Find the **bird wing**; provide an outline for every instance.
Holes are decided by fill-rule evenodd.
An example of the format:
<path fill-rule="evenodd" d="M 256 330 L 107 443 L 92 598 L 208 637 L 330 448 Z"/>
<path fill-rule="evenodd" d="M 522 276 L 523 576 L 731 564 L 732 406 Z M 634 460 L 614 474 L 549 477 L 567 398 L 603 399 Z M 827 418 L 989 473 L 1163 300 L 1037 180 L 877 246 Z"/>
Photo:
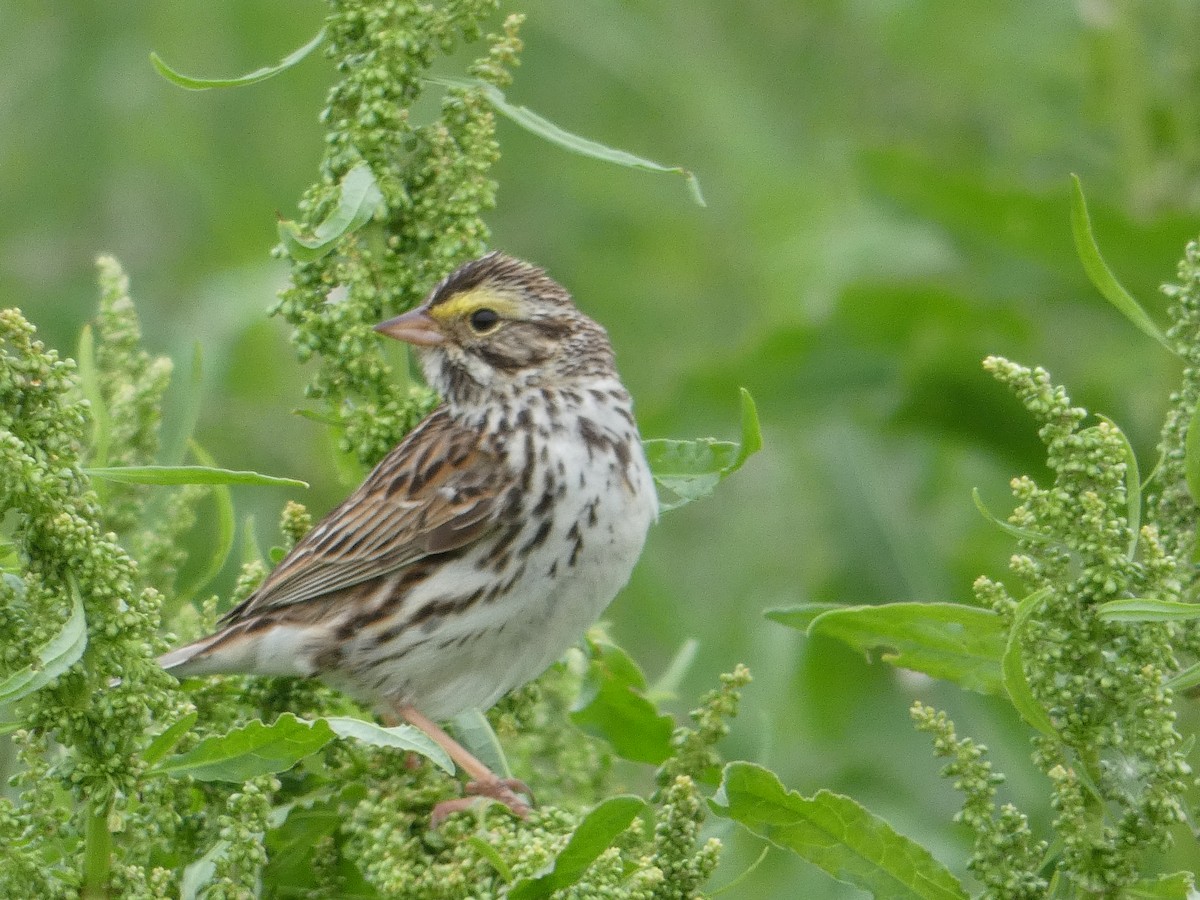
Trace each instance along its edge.
<path fill-rule="evenodd" d="M 429 555 L 454 550 L 470 543 L 494 525 L 506 480 L 499 457 L 479 446 L 479 433 L 456 423 L 442 406 L 420 424 L 380 462 L 360 487 L 300 540 L 251 597 L 225 615 L 221 623 L 228 625 L 280 607 L 302 603 L 395 571 Z"/>

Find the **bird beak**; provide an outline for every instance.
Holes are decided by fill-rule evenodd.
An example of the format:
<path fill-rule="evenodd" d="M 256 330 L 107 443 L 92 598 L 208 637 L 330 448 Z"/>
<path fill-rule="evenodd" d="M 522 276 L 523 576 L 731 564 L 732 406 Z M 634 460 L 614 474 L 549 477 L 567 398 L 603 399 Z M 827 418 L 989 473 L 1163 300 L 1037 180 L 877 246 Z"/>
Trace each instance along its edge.
<path fill-rule="evenodd" d="M 395 339 L 419 346 L 435 346 L 444 343 L 446 338 L 438 328 L 436 321 L 422 309 L 415 309 L 374 326 L 374 330 Z"/>

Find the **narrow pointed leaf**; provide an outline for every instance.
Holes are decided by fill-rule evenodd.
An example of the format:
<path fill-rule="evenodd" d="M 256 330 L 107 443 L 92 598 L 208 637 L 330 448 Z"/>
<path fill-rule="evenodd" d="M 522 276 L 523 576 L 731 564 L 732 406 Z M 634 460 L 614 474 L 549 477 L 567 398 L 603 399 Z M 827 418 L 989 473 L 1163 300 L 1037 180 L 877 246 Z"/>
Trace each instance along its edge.
<path fill-rule="evenodd" d="M 279 222 L 278 231 L 285 248 L 293 259 L 300 262 L 314 262 L 331 251 L 339 239 L 356 231 L 372 219 L 384 204 L 384 199 L 369 165 L 363 161 L 349 170 L 341 179 L 338 203 L 325 219 L 313 229 L 311 235 L 302 234 L 295 222 L 284 220 Z"/>
<path fill-rule="evenodd" d="M 1166 682 L 1166 686 L 1177 692 L 1191 689 L 1200 686 L 1200 662 L 1192 664 L 1178 673 Z"/>
<path fill-rule="evenodd" d="M 322 719 L 339 738 L 352 739 L 372 746 L 394 748 L 416 753 L 426 757 L 449 774 L 453 774 L 455 770 L 454 764 L 444 750 L 420 730 L 410 725 L 384 727 L 371 722 L 350 717 L 326 717 Z"/>
<path fill-rule="evenodd" d="M 687 440 L 651 439 L 642 444 L 659 490 L 660 509 L 664 511 L 674 509 L 711 494 L 718 483 L 739 469 L 750 456 L 762 449 L 761 429 L 754 400 L 745 389 L 741 389 L 741 440 L 737 442 L 722 441 L 711 438 Z"/>
<path fill-rule="evenodd" d="M 198 718 L 197 712 L 191 712 L 178 720 L 154 738 L 142 754 L 143 761 L 148 765 L 153 765 L 174 748 L 179 741 L 194 725 Z"/>
<path fill-rule="evenodd" d="M 203 78 L 185 75 L 167 65 L 156 52 L 151 52 L 150 61 L 161 76 L 175 85 L 188 90 L 202 90 L 249 85 L 266 80 L 294 66 L 303 60 L 308 54 L 322 43 L 325 37 L 325 30 L 321 29 L 309 42 L 287 55 L 277 65 L 263 67 L 243 75 L 229 78 Z"/>
<path fill-rule="evenodd" d="M 239 783 L 256 776 L 286 771 L 302 759 L 319 750 L 334 738 L 334 732 L 325 721 L 306 722 L 287 712 L 269 726 L 256 719 L 221 735 L 210 737 L 186 752 L 163 760 L 151 771 L 174 776 L 190 776 L 201 781 L 225 781 Z"/>
<path fill-rule="evenodd" d="M 621 795 L 606 799 L 590 811 L 579 824 L 566 845 L 556 856 L 545 871 L 534 877 L 522 878 L 511 885 L 507 894 L 508 900 L 546 900 L 556 891 L 576 884 L 595 859 L 612 845 L 614 841 L 646 807 L 645 801 L 634 795 Z"/>
<path fill-rule="evenodd" d="M 564 129 L 525 107 L 509 103 L 502 91 L 495 86 L 481 80 L 442 78 L 428 78 L 429 81 L 449 87 L 479 89 L 495 110 L 529 132 L 570 152 L 624 167 L 659 173 L 677 174 L 684 178 L 693 200 L 701 207 L 706 206 L 698 180 L 692 172 L 679 166 L 666 166 L 621 150 L 587 139 Z"/>
<path fill-rule="evenodd" d="M 1028 595 L 1019 603 L 1007 638 L 1002 664 L 1004 687 L 1011 701 L 1023 719 L 1030 725 L 1046 736 L 1057 737 L 1057 732 L 1047 712 L 1031 691 L 1024 668 L 1021 638 L 1026 624 L 1048 594 L 1045 589 Z"/>
<path fill-rule="evenodd" d="M 297 479 L 267 475 L 251 471 L 241 471 L 195 465 L 169 466 L 142 466 L 84 468 L 84 472 L 91 477 L 129 484 L 166 485 L 200 484 L 219 485 L 237 484 L 271 486 L 309 487 L 308 483 Z"/>
<path fill-rule="evenodd" d="M 215 526 L 216 542 L 206 564 L 194 578 L 177 592 L 175 603 L 180 607 L 189 602 L 222 571 L 232 550 L 235 538 L 236 524 L 232 493 L 228 485 L 214 485 L 211 495 L 216 508 Z M 193 439 L 187 442 L 191 452 L 202 465 L 210 468 L 214 467 L 215 461 L 211 455 Z"/>
<path fill-rule="evenodd" d="M 968 896 L 959 881 L 922 846 L 892 830 L 891 826 L 848 797 L 822 790 L 809 799 L 785 788 L 774 773 L 752 763 L 736 762 L 726 765 L 721 785 L 709 804 L 717 815 L 737 821 L 754 833 L 818 866 L 836 879 L 855 886 L 882 900 L 965 900 Z"/>
<path fill-rule="evenodd" d="M 11 703 L 29 695 L 45 686 L 65 672 L 81 658 L 87 644 L 87 624 L 83 605 L 77 589 L 72 580 L 71 584 L 72 610 L 67 621 L 56 635 L 35 652 L 36 662 L 30 664 L 0 680 L 0 704 Z"/>
<path fill-rule="evenodd" d="M 807 628 L 808 633 L 831 636 L 862 651 L 882 650 L 882 659 L 890 664 L 951 681 L 966 689 L 983 693 L 1000 693 L 1002 686 L 1000 663 L 1004 648 L 1005 630 L 1001 618 L 990 610 L 955 603 L 913 603 L 909 602 L 868 606 L 849 606 L 827 611 L 815 617 Z"/>
<path fill-rule="evenodd" d="M 503 778 L 512 778 L 512 770 L 498 738 L 483 712 L 477 708 L 471 708 L 454 717 L 453 722 L 455 734 L 461 744 L 486 765 L 493 772 Z"/>
<path fill-rule="evenodd" d="M 1045 542 L 1051 539 L 1048 536 L 1016 526 L 1000 518 L 991 512 L 985 505 L 979 492 L 978 488 L 972 488 L 972 497 L 974 504 L 984 518 L 1016 539 L 1037 542 Z"/>
<path fill-rule="evenodd" d="M 1104 260 L 1094 236 L 1085 198 L 1079 178 L 1072 173 L 1071 212 L 1071 225 L 1077 254 L 1091 282 L 1101 294 L 1131 321 L 1136 327 L 1174 353 L 1174 349 L 1164 334 L 1134 297 L 1121 285 Z"/>
<path fill-rule="evenodd" d="M 1099 605 L 1098 612 L 1101 619 L 1114 622 L 1183 621 L 1200 618 L 1200 603 L 1191 603 L 1143 598 L 1132 598 L 1105 602 Z"/>

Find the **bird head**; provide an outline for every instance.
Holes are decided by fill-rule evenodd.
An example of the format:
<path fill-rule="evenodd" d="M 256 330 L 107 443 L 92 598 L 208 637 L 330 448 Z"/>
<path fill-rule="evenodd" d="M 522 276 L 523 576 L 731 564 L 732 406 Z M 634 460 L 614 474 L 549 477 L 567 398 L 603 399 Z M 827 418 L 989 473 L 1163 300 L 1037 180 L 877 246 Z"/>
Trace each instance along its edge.
<path fill-rule="evenodd" d="M 577 310 L 568 292 L 539 268 L 496 252 L 462 265 L 434 289 L 420 307 L 375 326 L 377 331 L 415 346 L 427 380 L 452 405 L 487 403 L 490 397 L 567 384 L 581 377 L 591 377 L 613 371 L 612 349 L 603 328 Z"/>

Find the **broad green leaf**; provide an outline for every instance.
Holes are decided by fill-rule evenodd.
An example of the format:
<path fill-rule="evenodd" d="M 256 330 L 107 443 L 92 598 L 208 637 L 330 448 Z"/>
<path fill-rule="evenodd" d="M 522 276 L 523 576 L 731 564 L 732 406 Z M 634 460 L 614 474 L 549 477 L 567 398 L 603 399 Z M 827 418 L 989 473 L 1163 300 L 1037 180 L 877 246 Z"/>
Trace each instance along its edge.
<path fill-rule="evenodd" d="M 968 895 L 956 878 L 923 847 L 896 832 L 885 822 L 848 797 L 822 790 L 809 799 L 785 788 L 774 773 L 752 763 L 736 762 L 726 765 L 721 785 L 709 804 L 717 815 L 737 821 L 758 835 L 818 866 L 837 880 L 856 886 L 883 900 L 966 900 Z"/>
<path fill-rule="evenodd" d="M 1200 618 L 1200 603 L 1190 603 L 1142 598 L 1130 598 L 1110 601 L 1100 604 L 1097 608 L 1101 620 L 1113 622 L 1176 621 L 1182 621 Z"/>
<path fill-rule="evenodd" d="M 39 648 L 35 654 L 36 661 L 0 680 L 0 704 L 12 703 L 37 691 L 65 672 L 80 659 L 87 645 L 87 623 L 82 601 L 74 581 L 70 579 L 70 592 L 72 599 L 72 611 L 67 621 L 56 635 Z"/>
<path fill-rule="evenodd" d="M 807 632 L 813 620 L 824 613 L 834 610 L 843 610 L 848 608 L 846 604 L 809 602 L 788 607 L 770 609 L 763 612 L 766 618 L 794 629 Z"/>
<path fill-rule="evenodd" d="M 143 761 L 148 765 L 153 765 L 174 748 L 179 741 L 194 725 L 198 718 L 197 712 L 191 712 L 181 718 L 155 737 L 142 754 Z"/>
<path fill-rule="evenodd" d="M 1122 897 L 1132 900 L 1198 900 L 1200 896 L 1196 891 L 1194 873 L 1183 871 L 1140 880 L 1123 889 Z"/>
<path fill-rule="evenodd" d="M 420 754 L 448 773 L 453 774 L 455 770 L 454 764 L 444 750 L 423 732 L 411 725 L 384 727 L 371 722 L 350 717 L 326 717 L 322 719 L 339 738 L 352 739 L 371 746 L 395 748 Z"/>
<path fill-rule="evenodd" d="M 611 846 L 614 841 L 646 807 L 645 801 L 634 795 L 621 795 L 606 799 L 590 811 L 578 825 L 568 842 L 551 862 L 545 871 L 533 877 L 522 878 L 511 885 L 507 894 L 508 900 L 544 900 L 558 890 L 574 885 L 597 857 Z"/>
<path fill-rule="evenodd" d="M 461 744 L 488 767 L 493 772 L 503 778 L 512 778 L 511 768 L 499 740 L 483 712 L 476 707 L 465 711 L 454 717 L 453 722 L 455 734 Z"/>
<path fill-rule="evenodd" d="M 325 37 L 325 31 L 323 27 L 312 40 L 286 56 L 275 66 L 263 67 L 243 75 L 230 78 L 202 78 L 185 75 L 168 66 L 155 51 L 150 53 L 150 61 L 161 76 L 175 85 L 188 90 L 202 90 L 249 85 L 266 80 L 294 66 L 304 59 L 308 54 L 322 43 Z"/>
<path fill-rule="evenodd" d="M 667 511 L 710 495 L 718 483 L 740 468 L 748 458 L 762 448 L 762 436 L 755 403 L 744 387 L 740 392 L 741 406 L 741 440 L 737 442 L 721 441 L 711 438 L 687 440 L 651 439 L 642 443 L 659 490 L 660 510 Z"/>
<path fill-rule="evenodd" d="M 338 203 L 325 219 L 314 228 L 311 235 L 303 235 L 294 221 L 281 220 L 278 224 L 280 238 L 289 255 L 298 262 L 316 261 L 329 253 L 340 238 L 356 231 L 372 219 L 384 205 L 384 199 L 369 164 L 360 162 L 344 174 L 340 182 Z"/>
<path fill-rule="evenodd" d="M 1071 212 L 1071 226 L 1077 253 L 1089 279 L 1100 293 L 1132 322 L 1136 327 L 1174 353 L 1174 349 L 1164 334 L 1134 297 L 1120 284 L 1104 260 L 1094 236 L 1085 198 L 1079 178 L 1072 173 Z"/>
<path fill-rule="evenodd" d="M 1002 662 L 1004 688 L 1014 706 L 1025 721 L 1044 735 L 1056 738 L 1057 732 L 1045 709 L 1032 693 L 1024 670 L 1021 638 L 1027 622 L 1048 594 L 1046 589 L 1029 594 L 1018 604 L 1007 639 Z"/>
<path fill-rule="evenodd" d="M 954 603 L 906 603 L 866 606 L 847 606 L 817 615 L 808 626 L 807 633 L 828 635 L 864 652 L 881 648 L 883 661 L 951 681 L 966 689 L 984 693 L 1001 693 L 1000 661 L 1004 648 L 1005 630 L 1001 618 L 990 610 Z"/>
<path fill-rule="evenodd" d="M 146 465 L 148 466 L 102 467 L 86 468 L 82 470 L 91 477 L 132 484 L 167 485 L 199 484 L 220 485 L 240 484 L 300 487 L 305 488 L 309 487 L 308 483 L 297 479 L 262 474 L 251 471 L 240 471 L 196 465 L 168 466 Z"/>
<path fill-rule="evenodd" d="M 693 199 L 701 208 L 706 206 L 698 180 L 689 170 L 676 166 L 666 166 L 579 136 L 562 128 L 525 107 L 509 103 L 502 91 L 493 85 L 478 79 L 459 79 L 440 77 L 429 77 L 430 82 L 449 87 L 476 89 L 482 93 L 495 110 L 529 132 L 573 153 L 625 167 L 659 173 L 677 174 L 684 177 Z"/>
<path fill-rule="evenodd" d="M 107 463 L 110 434 L 110 424 L 107 405 L 102 392 L 95 354 L 95 339 L 91 325 L 85 325 L 81 332 L 77 349 L 77 363 L 81 390 L 90 407 L 89 412 L 92 422 L 92 429 L 90 455 L 91 460 L 101 466 Z"/>
<path fill-rule="evenodd" d="M 255 720 L 221 735 L 210 737 L 184 753 L 167 758 L 152 770 L 161 774 L 190 776 L 201 781 L 242 782 L 258 775 L 282 772 L 323 747 L 334 738 L 334 731 L 323 719 L 310 722 L 298 719 L 290 713 L 283 713 L 271 726 Z"/>
<path fill-rule="evenodd" d="M 675 724 L 670 716 L 662 714 L 644 694 L 646 687 L 644 675 L 633 660 L 622 649 L 611 644 L 595 642 L 580 694 L 571 713 L 571 720 L 583 730 L 608 741 L 618 755 L 626 759 L 654 764 L 662 763 L 671 753 L 670 740 Z"/>
<path fill-rule="evenodd" d="M 1045 542 L 1051 539 L 1046 535 L 1016 526 L 1000 518 L 991 512 L 985 505 L 979 492 L 978 488 L 972 488 L 972 497 L 974 504 L 984 518 L 1018 540 L 1025 540 L 1035 542 Z"/>

